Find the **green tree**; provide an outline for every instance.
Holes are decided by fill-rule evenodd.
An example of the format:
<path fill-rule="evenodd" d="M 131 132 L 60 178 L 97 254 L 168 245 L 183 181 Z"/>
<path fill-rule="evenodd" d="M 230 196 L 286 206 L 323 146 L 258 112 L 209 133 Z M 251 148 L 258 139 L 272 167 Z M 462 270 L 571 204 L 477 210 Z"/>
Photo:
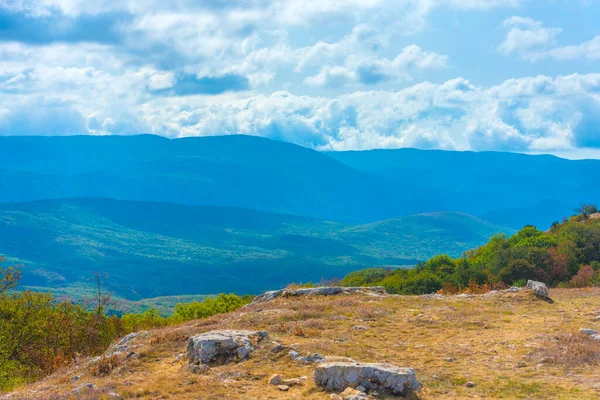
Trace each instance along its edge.
<path fill-rule="evenodd" d="M 575 210 L 576 212 L 584 217 L 584 219 L 588 219 L 591 214 L 598 213 L 598 209 L 596 205 L 589 203 L 580 203 L 578 208 Z"/>
<path fill-rule="evenodd" d="M 535 266 L 528 261 L 523 259 L 518 259 L 516 260 L 512 260 L 508 262 L 507 266 L 500 271 L 499 277 L 501 281 L 511 286 L 514 282 L 524 279 L 537 279 L 537 275 L 536 271 Z"/>
<path fill-rule="evenodd" d="M 16 267 L 12 266 L 4 268 L 0 267 L 0 295 L 16 287 L 21 277 L 21 273 Z M 4 263 L 4 258 L 0 256 L 0 264 Z"/>

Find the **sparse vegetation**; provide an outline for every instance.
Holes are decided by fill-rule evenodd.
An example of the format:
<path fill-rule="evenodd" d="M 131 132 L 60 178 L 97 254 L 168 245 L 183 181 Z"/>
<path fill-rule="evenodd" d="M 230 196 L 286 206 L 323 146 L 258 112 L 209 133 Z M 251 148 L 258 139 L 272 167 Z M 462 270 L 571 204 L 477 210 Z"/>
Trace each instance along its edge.
<path fill-rule="evenodd" d="M 66 301 L 57 301 L 51 294 L 27 291 L 9 293 L 8 289 L 16 287 L 20 275 L 18 269 L 10 267 L 0 272 L 0 351 L 0 391 L 7 390 L 24 383 L 37 379 L 73 362 L 77 357 L 97 355 L 103 352 L 113 340 L 125 334 L 139 330 L 181 323 L 193 319 L 200 319 L 234 310 L 251 301 L 249 296 L 241 297 L 231 294 L 222 294 L 214 298 L 207 297 L 204 301 L 177 305 L 174 313 L 167 317 L 161 315 L 154 309 L 150 309 L 140 314 L 125 314 L 120 317 L 105 315 L 105 309 L 111 297 L 102 288 L 103 279 L 101 274 L 95 272 L 94 277 L 97 287 L 96 297 L 92 299 L 88 307 Z M 115 357 L 101 359 L 96 371 L 97 375 L 107 374 L 118 365 L 120 360 Z"/>

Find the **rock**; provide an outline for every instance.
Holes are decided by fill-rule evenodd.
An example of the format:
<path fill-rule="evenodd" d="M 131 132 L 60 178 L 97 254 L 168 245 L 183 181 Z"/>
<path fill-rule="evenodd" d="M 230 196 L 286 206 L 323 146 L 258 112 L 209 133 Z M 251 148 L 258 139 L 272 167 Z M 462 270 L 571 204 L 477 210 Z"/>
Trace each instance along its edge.
<path fill-rule="evenodd" d="M 112 399 L 122 399 L 122 395 L 121 397 L 118 393 L 113 392 L 109 392 L 111 393 L 108 393 L 108 397 Z"/>
<path fill-rule="evenodd" d="M 343 392 L 339 394 L 339 397 L 344 400 L 357 400 L 368 399 L 368 396 L 363 392 L 359 390 L 348 387 Z"/>
<path fill-rule="evenodd" d="M 429 300 L 441 300 L 445 298 L 444 295 L 438 294 L 424 294 L 419 296 L 421 297 L 421 298 Z"/>
<path fill-rule="evenodd" d="M 294 378 L 290 379 L 286 379 L 281 382 L 284 385 L 290 386 L 301 385 L 302 381 L 298 378 Z"/>
<path fill-rule="evenodd" d="M 191 364 L 187 366 L 187 370 L 190 372 L 195 374 L 199 374 L 207 372 L 210 368 L 208 365 L 204 364 Z"/>
<path fill-rule="evenodd" d="M 587 328 L 580 328 L 579 331 L 581 333 L 589 336 L 595 340 L 600 340 L 600 335 L 598 331 L 596 330 L 591 329 Z"/>
<path fill-rule="evenodd" d="M 362 386 L 357 386 L 356 389 L 357 390 L 360 392 L 364 392 L 362 393 L 366 392 L 366 388 Z"/>
<path fill-rule="evenodd" d="M 368 328 L 364 326 L 360 325 L 356 325 L 358 326 L 353 326 L 352 329 L 354 331 L 364 331 L 368 330 Z"/>
<path fill-rule="evenodd" d="M 281 290 L 269 291 L 268 291 L 260 295 L 255 297 L 252 302 L 252 304 L 266 302 L 270 301 L 282 295 L 284 291 L 284 289 L 279 289 Z"/>
<path fill-rule="evenodd" d="M 290 347 L 285 345 L 277 344 L 269 351 L 272 353 L 277 354 L 286 350 L 290 349 Z"/>
<path fill-rule="evenodd" d="M 468 388 L 472 388 L 476 386 L 478 386 L 473 382 L 468 382 L 464 385 Z"/>
<path fill-rule="evenodd" d="M 278 385 L 277 388 L 281 391 L 289 391 L 290 387 L 286 385 Z"/>
<path fill-rule="evenodd" d="M 367 390 L 375 390 L 386 393 L 397 395 L 405 396 L 412 392 L 420 390 L 422 386 L 420 382 L 417 381 L 414 369 L 408 368 L 403 368 L 388 364 L 366 364 L 343 362 L 335 362 L 331 363 L 324 363 L 316 367 L 314 373 L 314 378 L 316 385 L 330 390 L 343 390 L 349 387 L 363 386 Z"/>
<path fill-rule="evenodd" d="M 135 339 L 145 337 L 148 335 L 148 331 L 141 331 L 126 335 L 120 340 L 116 343 L 112 344 L 104 354 L 104 356 L 119 355 L 126 355 L 127 358 L 131 357 L 132 349 L 139 347 L 132 344 Z"/>
<path fill-rule="evenodd" d="M 223 365 L 232 361 L 246 359 L 251 352 L 255 350 L 254 346 L 264 339 L 268 337 L 267 331 L 249 331 L 227 330 L 220 330 L 205 333 L 194 336 L 188 340 L 187 351 L 187 356 L 189 364 Z"/>
<path fill-rule="evenodd" d="M 335 394 L 330 394 L 330 400 L 342 400 L 342 399 L 339 395 Z"/>
<path fill-rule="evenodd" d="M 319 363 L 327 361 L 325 357 L 317 353 L 302 357 L 298 352 L 294 350 L 291 350 L 288 354 L 294 361 L 306 364 Z"/>
<path fill-rule="evenodd" d="M 88 383 L 84 384 L 71 391 L 71 393 L 76 394 L 80 393 L 87 390 L 96 390 L 97 388 L 97 386 L 95 384 L 91 383 Z"/>
<path fill-rule="evenodd" d="M 75 382 L 81 379 L 81 375 L 75 375 L 77 376 L 73 376 L 71 379 L 71 382 Z"/>
<path fill-rule="evenodd" d="M 362 293 L 372 295 L 388 295 L 384 287 L 318 287 L 316 288 L 284 289 L 266 292 L 254 298 L 252 304 L 267 302 L 279 297 L 310 296 L 317 296 L 315 295 L 327 296 L 343 294 L 347 294 Z"/>
<path fill-rule="evenodd" d="M 283 378 L 282 376 L 278 374 L 273 374 L 275 375 L 272 375 L 268 382 L 269 384 L 274 385 L 276 386 L 281 384 L 283 380 Z"/>
<path fill-rule="evenodd" d="M 532 289 L 535 295 L 542 298 L 547 299 L 549 298 L 549 291 L 547 287 L 544 283 L 539 282 L 530 280 L 528 280 L 527 283 L 527 288 Z"/>

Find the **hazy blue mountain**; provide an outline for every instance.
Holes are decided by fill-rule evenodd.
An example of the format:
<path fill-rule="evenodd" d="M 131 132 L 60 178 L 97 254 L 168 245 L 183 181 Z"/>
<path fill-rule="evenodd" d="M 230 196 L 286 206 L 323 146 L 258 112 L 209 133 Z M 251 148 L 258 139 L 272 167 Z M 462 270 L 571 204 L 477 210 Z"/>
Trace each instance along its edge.
<path fill-rule="evenodd" d="M 546 226 L 564 215 L 565 207 L 559 205 L 600 201 L 600 186 L 596 183 L 600 172 L 600 160 L 589 160 L 573 161 L 547 155 L 532 155 L 492 152 L 461 152 L 430 150 L 397 149 L 387 150 L 328 152 L 329 156 L 351 167 L 364 172 L 401 181 L 409 185 L 419 184 L 427 188 L 426 193 L 434 189 L 439 197 L 444 199 L 446 209 L 457 210 L 471 214 L 482 215 L 486 218 L 491 214 L 493 222 L 515 227 L 522 224 L 524 212 L 530 212 L 528 222 Z M 537 207 L 530 205 L 550 200 Z"/>
<path fill-rule="evenodd" d="M 56 198 L 83 197 L 104 197 L 130 200 L 171 202 L 189 205 L 210 205 L 240 207 L 269 212 L 293 214 L 346 222 L 370 222 L 419 213 L 449 210 L 479 215 L 497 211 L 494 221 L 504 225 L 520 223 L 517 210 L 545 200 L 566 204 L 600 201 L 600 187 L 594 179 L 600 175 L 600 160 L 571 161 L 551 156 L 532 156 L 512 153 L 428 151 L 405 149 L 321 153 L 288 143 L 243 135 L 189 138 L 172 140 L 152 135 L 134 136 L 0 137 L 0 202 L 15 202 Z M 542 225 L 549 224 L 558 217 L 541 209 L 532 208 L 533 218 Z M 509 215 L 511 210 L 518 215 Z"/>
<path fill-rule="evenodd" d="M 71 197 L 104 197 L 144 201 L 164 201 L 192 205 L 213 205 L 242 207 L 265 211 L 294 214 L 342 221 L 367 222 L 426 211 L 444 210 L 443 200 L 416 185 L 358 171 L 321 153 L 292 144 L 247 136 L 226 136 L 170 140 L 154 136 L 143 135 L 130 137 L 109 136 L 105 137 L 78 136 L 72 137 L 0 137 L 0 147 L 7 156 L 0 159 L 0 170 L 4 178 L 0 193 L 0 202 L 10 202 Z"/>
<path fill-rule="evenodd" d="M 93 270 L 109 273 L 112 288 L 118 295 L 133 299 L 156 296 L 231 291 L 239 293 L 254 293 L 283 286 L 290 282 L 318 281 L 324 278 L 340 277 L 352 270 L 379 265 L 408 265 L 442 252 L 457 256 L 466 250 L 485 243 L 490 236 L 499 232 L 512 233 L 512 230 L 461 213 L 431 213 L 360 225 L 326 221 L 297 216 L 268 213 L 232 207 L 188 206 L 166 203 L 135 202 L 106 199 L 64 199 L 0 205 L 0 253 L 25 266 L 24 285 L 59 288 L 76 287 L 88 281 Z"/>
<path fill-rule="evenodd" d="M 545 200 L 526 207 L 498 210 L 483 214 L 480 218 L 496 223 L 500 223 L 514 229 L 520 229 L 527 225 L 533 225 L 540 229 L 545 230 L 549 229 L 553 221 L 561 222 L 564 217 L 569 217 L 574 214 L 577 207 L 575 204 L 571 205 L 552 200 Z"/>

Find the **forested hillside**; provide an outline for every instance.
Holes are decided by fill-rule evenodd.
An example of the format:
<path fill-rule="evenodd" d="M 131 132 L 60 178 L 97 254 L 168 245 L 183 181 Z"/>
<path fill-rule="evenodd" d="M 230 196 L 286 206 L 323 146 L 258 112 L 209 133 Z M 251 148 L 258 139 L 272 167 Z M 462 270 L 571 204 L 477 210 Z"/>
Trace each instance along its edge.
<path fill-rule="evenodd" d="M 502 234 L 494 235 L 487 244 L 467 252 L 457 259 L 443 253 L 417 265 L 413 270 L 396 270 L 376 268 L 350 273 L 341 281 L 346 285 L 382 285 L 392 293 L 414 294 L 433 293 L 439 290 L 451 293 L 465 291 L 485 291 L 495 287 L 504 287 L 512 285 L 524 286 L 527 280 L 536 280 L 544 282 L 554 287 L 583 287 L 600 284 L 600 217 L 596 205 L 582 205 L 581 213 L 561 222 L 555 222 L 549 231 L 544 232 L 532 226 L 527 226 L 512 236 Z"/>
<path fill-rule="evenodd" d="M 138 202 L 104 199 L 68 199 L 0 205 L 0 254 L 6 255 L 12 263 L 23 264 L 23 285 L 41 290 L 52 288 L 63 294 L 75 294 L 88 284 L 92 271 L 108 272 L 110 288 L 120 296 L 133 300 L 149 297 L 188 294 L 207 294 L 223 292 L 254 293 L 283 286 L 291 281 L 304 282 L 341 277 L 353 270 L 374 266 L 408 266 L 442 252 L 458 256 L 467 249 L 483 244 L 494 234 L 500 232 L 511 234 L 512 230 L 461 213 L 431 213 L 357 225 L 229 207 L 187 206 L 168 203 Z"/>

